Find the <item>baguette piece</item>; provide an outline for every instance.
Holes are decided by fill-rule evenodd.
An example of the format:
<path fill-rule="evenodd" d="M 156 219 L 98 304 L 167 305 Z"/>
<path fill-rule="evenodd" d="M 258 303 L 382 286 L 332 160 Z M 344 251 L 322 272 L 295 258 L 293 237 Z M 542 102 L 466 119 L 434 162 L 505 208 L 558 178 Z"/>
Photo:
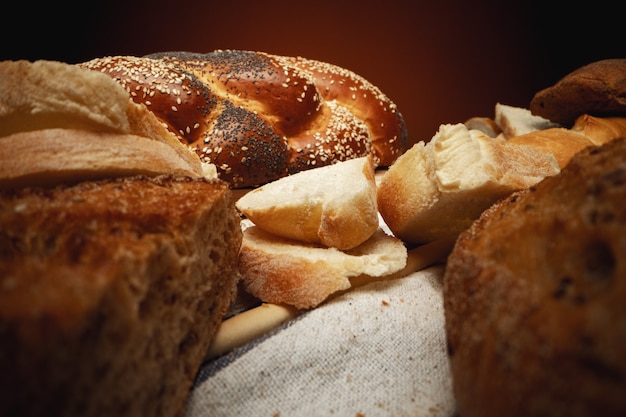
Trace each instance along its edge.
<path fill-rule="evenodd" d="M 353 249 L 342 251 L 312 243 L 308 244 L 279 237 L 266 232 L 257 226 L 253 225 L 245 229 L 239 260 L 243 286 L 245 291 L 267 303 L 292 305 L 298 309 L 309 309 L 317 306 L 333 294 L 351 287 L 350 278 L 362 275 L 378 277 L 394 273 L 404 268 L 407 262 L 407 249 L 401 241 L 379 229 L 365 242 Z"/>
<path fill-rule="evenodd" d="M 0 191 L 0 335 L 3 345 L 0 355 L 0 415 L 49 416 L 180 416 L 196 372 L 235 293 L 238 280 L 237 258 L 241 240 L 240 221 L 227 182 L 177 176 L 140 177 L 80 182 L 78 185 L 47 188 L 26 188 Z"/>
<path fill-rule="evenodd" d="M 377 189 L 377 203 L 381 215 L 393 234 L 408 243 L 419 244 L 457 234 L 466 228 L 491 204 L 514 191 L 532 186 L 545 177 L 558 173 L 560 169 L 554 156 L 529 146 L 511 143 L 503 139 L 489 137 L 478 130 L 470 130 L 463 124 L 444 124 L 429 143 L 418 142 L 395 162 L 382 177 Z"/>
<path fill-rule="evenodd" d="M 587 148 L 576 155 L 560 174 L 546 179 L 530 189 L 515 193 L 490 208 L 465 232 L 461 234 L 448 260 L 443 280 L 443 289 L 446 330 L 458 414 L 465 417 L 518 416 L 623 416 L 626 410 L 626 337 L 626 311 L 624 305 L 626 287 L 626 138 L 621 138 L 599 147 Z"/>
<path fill-rule="evenodd" d="M 370 155 L 300 172 L 284 177 L 253 190 L 242 196 L 236 203 L 237 208 L 258 227 L 270 233 L 289 239 L 345 250 L 354 248 L 366 241 L 380 227 L 376 199 L 376 186 L 373 159 Z"/>
<path fill-rule="evenodd" d="M 588 115 L 581 115 L 571 129 L 559 127 L 536 131 L 507 139 L 511 143 L 529 145 L 555 156 L 561 169 L 565 167 L 576 153 L 589 146 L 599 146 L 620 137 L 626 137 L 626 118 L 619 117 L 601 118 Z"/>

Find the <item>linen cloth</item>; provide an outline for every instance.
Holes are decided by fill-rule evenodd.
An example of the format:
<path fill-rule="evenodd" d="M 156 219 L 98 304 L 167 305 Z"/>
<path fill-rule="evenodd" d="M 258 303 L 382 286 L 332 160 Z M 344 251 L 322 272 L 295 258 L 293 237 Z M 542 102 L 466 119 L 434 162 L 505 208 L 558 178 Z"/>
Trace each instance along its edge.
<path fill-rule="evenodd" d="M 186 417 L 207 416 L 257 416 L 278 417 L 303 416 L 374 417 L 378 416 L 449 417 L 455 414 L 452 382 L 445 342 L 442 285 L 443 265 L 436 265 L 399 279 L 376 282 L 354 289 L 311 310 L 286 323 L 263 337 L 203 365 L 187 402 Z"/>

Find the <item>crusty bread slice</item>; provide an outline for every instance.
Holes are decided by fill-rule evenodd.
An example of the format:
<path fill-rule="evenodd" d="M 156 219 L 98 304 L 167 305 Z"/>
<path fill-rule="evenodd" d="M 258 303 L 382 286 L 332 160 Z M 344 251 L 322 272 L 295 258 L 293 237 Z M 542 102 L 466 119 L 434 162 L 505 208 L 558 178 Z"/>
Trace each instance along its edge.
<path fill-rule="evenodd" d="M 244 290 L 265 302 L 290 305 L 300 309 L 314 308 L 333 294 L 351 287 L 350 278 L 362 275 L 378 277 L 394 273 L 405 267 L 407 260 L 407 249 L 399 239 L 388 235 L 380 228 L 362 244 L 350 250 L 342 251 L 312 243 L 308 244 L 283 238 L 266 232 L 254 225 L 245 229 L 240 255 L 240 269 Z"/>
<path fill-rule="evenodd" d="M 466 228 L 491 204 L 515 190 L 527 188 L 547 176 L 554 175 L 560 171 L 554 156 L 529 146 L 511 143 L 503 139 L 492 138 L 477 130 L 470 130 L 463 124 L 444 124 L 428 143 L 420 142 L 416 144 L 404 154 L 392 165 L 381 179 L 377 189 L 377 200 L 380 213 L 393 234 L 408 243 L 420 244 L 458 233 Z"/>
<path fill-rule="evenodd" d="M 181 158 L 176 149 L 163 142 L 146 138 L 131 134 L 116 134 L 83 130 L 54 128 L 15 133 L 5 137 L 0 137 L 0 188 L 35 186 L 47 186 L 64 183 L 71 183 L 91 179 L 97 179 L 136 175 L 176 174 L 197 177 L 215 178 L 217 174 L 215 170 L 202 172 L 202 167 L 209 167 L 208 163 L 200 166 L 199 160 Z"/>
<path fill-rule="evenodd" d="M 525 108 L 507 105 L 500 103 L 496 103 L 494 121 L 500 128 L 505 137 L 508 138 L 550 128 L 560 127 L 560 125 L 542 117 L 532 114 L 530 110 Z"/>
<path fill-rule="evenodd" d="M 159 176 L 83 182 L 72 186 L 0 190 L 0 339 L 3 343 L 0 358 L 0 415 L 41 416 L 174 416 L 183 414 L 183 406 L 199 366 L 234 295 L 238 278 L 237 261 L 241 238 L 240 220 L 227 184 L 223 181 Z"/>
<path fill-rule="evenodd" d="M 354 248 L 368 239 L 379 228 L 379 222 L 376 198 L 376 187 L 373 161 L 371 156 L 353 159 L 314 169 L 300 172 L 267 184 L 251 191 L 241 197 L 236 203 L 237 208 L 258 227 L 268 232 L 290 239 L 332 247 L 342 250 Z"/>
<path fill-rule="evenodd" d="M 189 175 L 198 176 L 217 177 L 216 168 L 202 162 L 198 156 L 167 129 L 145 105 L 134 103 L 130 98 L 130 93 L 106 74 L 62 62 L 42 60 L 32 62 L 21 60 L 0 62 L 0 141 L 4 152 L 13 156 L 19 156 L 21 162 L 28 162 L 27 154 L 37 154 L 32 167 L 24 169 L 31 174 L 36 171 L 35 165 L 45 158 L 49 160 L 48 165 L 63 164 L 74 155 L 48 148 L 49 143 L 40 143 L 39 131 L 63 129 L 69 130 L 63 139 L 59 132 L 55 133 L 56 140 L 68 140 L 67 148 L 76 140 L 81 157 L 89 144 L 85 139 L 90 137 L 89 132 L 100 132 L 96 139 L 104 143 L 95 144 L 95 152 L 101 156 L 101 150 L 106 147 L 107 139 L 111 138 L 110 148 L 112 155 L 116 153 L 118 135 L 134 135 L 140 141 L 135 148 L 146 147 L 146 154 L 160 152 L 149 148 L 163 149 L 165 144 L 171 149 L 162 151 L 174 155 L 183 160 L 178 164 L 187 166 Z M 72 165 L 83 173 L 91 169 L 93 160 L 78 158 Z M 42 176 L 34 176 L 32 185 L 38 185 L 37 181 Z M 40 140 L 49 140 L 49 135 L 43 134 Z M 159 173 L 173 173 L 167 169 Z M 7 172 L 0 172 L 0 177 L 4 177 Z M 24 141 L 17 145 L 14 141 Z M 75 179 L 81 179 L 79 174 Z"/>

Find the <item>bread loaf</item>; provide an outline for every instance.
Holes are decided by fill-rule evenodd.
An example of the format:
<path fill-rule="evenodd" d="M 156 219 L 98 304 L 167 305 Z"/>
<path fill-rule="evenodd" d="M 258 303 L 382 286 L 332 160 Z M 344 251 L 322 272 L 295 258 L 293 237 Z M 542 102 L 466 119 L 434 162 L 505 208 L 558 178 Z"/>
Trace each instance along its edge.
<path fill-rule="evenodd" d="M 536 93 L 530 101 L 530 109 L 533 114 L 540 116 L 569 128 L 573 125 L 578 118 L 584 114 L 600 117 L 618 116 L 622 117 L 626 116 L 626 59 L 606 59 L 593 62 L 583 66 L 566 75 L 555 83 Z"/>
<path fill-rule="evenodd" d="M 545 179 L 535 186 L 513 194 L 490 208 L 460 236 L 447 262 L 443 280 L 443 288 L 446 329 L 454 389 L 459 415 L 466 417 L 514 416 L 623 416 L 626 412 L 626 356 L 626 310 L 624 306 L 626 289 L 626 139 L 621 138 L 599 147 L 589 147 L 578 153 L 560 174 Z"/>
<path fill-rule="evenodd" d="M 284 57 L 259 52 L 226 50 L 202 54 L 183 52 L 165 52 L 142 57 L 119 56 L 98 58 L 79 65 L 84 68 L 100 71 L 111 76 L 126 88 L 136 102 L 144 104 L 205 161 L 215 164 L 220 177 L 236 188 L 260 185 L 299 171 L 357 157 L 373 154 L 376 166 L 388 166 L 405 150 L 407 135 L 405 123 L 395 104 L 376 87 L 358 75 L 333 65 L 298 57 Z"/>
<path fill-rule="evenodd" d="M 0 190 L 0 337 L 2 344 L 0 355 L 0 416 L 180 416 L 191 384 L 235 292 L 239 276 L 236 265 L 241 238 L 240 222 L 227 184 L 221 181 L 177 176 L 143 176 L 83 182 L 70 186 Z"/>

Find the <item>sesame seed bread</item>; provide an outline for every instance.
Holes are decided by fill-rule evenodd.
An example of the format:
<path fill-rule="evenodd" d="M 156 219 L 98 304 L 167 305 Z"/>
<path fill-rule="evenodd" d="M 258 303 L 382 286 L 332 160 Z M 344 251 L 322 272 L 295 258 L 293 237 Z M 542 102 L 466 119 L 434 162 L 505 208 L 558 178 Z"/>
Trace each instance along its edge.
<path fill-rule="evenodd" d="M 203 160 L 216 166 L 220 178 L 229 182 L 234 189 L 257 186 L 300 171 L 371 154 L 377 166 L 388 166 L 405 150 L 407 135 L 405 122 L 393 102 L 371 83 L 351 71 L 326 63 L 299 57 L 287 57 L 249 51 L 220 50 L 209 53 L 171 52 L 153 54 L 143 57 L 122 56 L 102 57 L 78 65 L 107 74 L 125 87 L 135 101 L 144 104 L 177 135 L 182 143 L 189 144 Z"/>
<path fill-rule="evenodd" d="M 115 176 L 124 170 L 128 174 L 146 173 L 148 168 L 144 162 L 154 158 L 155 164 L 150 168 L 151 172 L 165 173 L 176 172 L 194 176 L 216 177 L 215 168 L 201 162 L 197 155 L 184 146 L 144 105 L 132 103 L 128 92 L 106 75 L 61 62 L 43 60 L 33 61 L 0 61 L 0 138 L 3 150 L 0 167 L 0 178 L 4 180 L 4 185 L 37 185 L 50 182 L 51 171 L 67 180 L 81 180 L 87 172 L 92 177 Z M 127 149 L 117 152 L 120 140 L 133 147 L 132 155 L 137 158 L 128 159 Z M 107 172 L 117 164 L 121 164 L 116 172 Z M 103 159 L 105 154 L 109 154 L 110 160 Z M 93 153 L 89 151 L 89 146 L 94 146 Z M 69 161 L 70 153 L 76 157 Z"/>
<path fill-rule="evenodd" d="M 240 218 L 234 206 L 228 184 L 222 181 L 182 176 L 135 176 L 51 187 L 0 190 L 0 339 L 3 343 L 0 358 L 0 416 L 182 416 L 185 401 L 198 369 L 235 294 L 238 279 L 237 260 L 241 239 Z"/>
<path fill-rule="evenodd" d="M 332 247 L 342 250 L 351 249 L 366 241 L 379 227 L 379 222 L 376 198 L 376 188 L 373 159 L 370 155 L 292 174 L 252 190 L 238 199 L 236 205 L 242 214 L 263 230 L 285 238 Z"/>
<path fill-rule="evenodd" d="M 448 259 L 443 279 L 444 312 L 454 391 L 459 415 L 466 417 L 517 416 L 623 416 L 626 411 L 626 337 L 626 205 L 626 138 L 620 138 L 599 147 L 588 147 L 576 155 L 560 174 L 547 178 L 529 189 L 514 193 L 491 207 L 459 237 Z"/>
<path fill-rule="evenodd" d="M 248 293 L 265 302 L 290 305 L 300 309 L 309 309 L 317 306 L 333 294 L 351 288 L 350 278 L 366 275 L 372 277 L 379 277 L 391 274 L 404 268 L 407 262 L 407 250 L 402 241 L 385 233 L 382 229 L 378 229 L 363 243 L 353 249 L 342 251 L 317 244 L 300 242 L 283 238 L 266 232 L 257 226 L 245 227 L 239 262 L 243 287 Z"/>
<path fill-rule="evenodd" d="M 545 177 L 559 173 L 559 168 L 554 156 L 527 145 L 511 143 L 501 138 L 492 138 L 478 130 L 468 129 L 465 124 L 443 124 L 429 143 L 418 142 L 395 162 L 382 177 L 377 188 L 377 204 L 382 217 L 394 235 L 411 244 L 420 244 L 455 235 L 466 228 L 487 208 L 496 201 L 514 191 L 531 186 Z"/>

